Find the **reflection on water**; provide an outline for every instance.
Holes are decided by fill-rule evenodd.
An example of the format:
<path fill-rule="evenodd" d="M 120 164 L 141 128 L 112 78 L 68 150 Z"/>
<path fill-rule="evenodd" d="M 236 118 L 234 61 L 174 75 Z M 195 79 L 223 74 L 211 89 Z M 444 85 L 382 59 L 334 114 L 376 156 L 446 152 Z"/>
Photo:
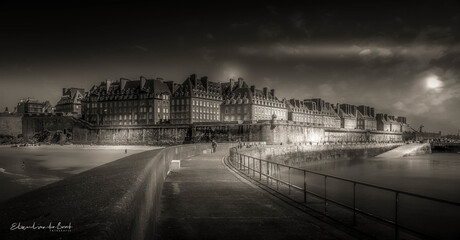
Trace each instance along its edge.
<path fill-rule="evenodd" d="M 380 158 L 360 159 L 330 161 L 325 163 L 319 163 L 312 165 L 304 166 L 303 168 L 324 173 L 354 180 L 420 194 L 453 201 L 460 202 L 460 154 L 448 153 L 435 153 L 426 155 L 389 159 Z"/>

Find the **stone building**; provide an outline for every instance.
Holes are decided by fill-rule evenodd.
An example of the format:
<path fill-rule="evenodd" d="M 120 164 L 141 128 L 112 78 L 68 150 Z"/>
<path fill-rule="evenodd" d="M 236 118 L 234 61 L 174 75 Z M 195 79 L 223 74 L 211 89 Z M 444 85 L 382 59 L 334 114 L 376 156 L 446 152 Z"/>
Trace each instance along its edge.
<path fill-rule="evenodd" d="M 209 81 L 207 77 L 196 78 L 198 77 L 194 74 L 193 74 L 185 80 L 182 84 L 176 85 L 174 83 L 168 82 L 169 90 L 173 91 L 171 103 L 171 123 L 176 124 L 189 124 L 197 122 L 220 122 L 220 106 L 222 102 L 222 92 L 221 83 Z"/>
<path fill-rule="evenodd" d="M 401 123 L 400 123 L 396 120 L 395 116 L 382 113 L 378 113 L 376 117 L 377 123 L 377 130 L 382 131 L 397 132 L 401 132 L 402 130 L 402 128 Z"/>
<path fill-rule="evenodd" d="M 340 128 L 340 119 L 333 109 L 331 104 L 324 101 L 324 100 L 318 98 L 316 99 L 307 99 L 303 101 L 295 99 L 291 99 L 288 101 L 286 101 L 288 110 L 289 120 L 297 122 L 305 123 L 309 125 L 323 126 L 328 127 L 336 128 Z"/>
<path fill-rule="evenodd" d="M 63 88 L 62 96 L 61 98 L 58 102 L 55 107 L 57 109 L 54 111 L 59 112 L 68 113 L 76 115 L 81 115 L 81 101 L 85 95 L 84 89 L 80 88 Z"/>
<path fill-rule="evenodd" d="M 32 98 L 24 98 L 26 99 L 21 99 L 17 106 L 17 113 L 21 114 L 30 113 L 50 113 L 54 112 L 54 107 L 48 102 L 50 101 L 40 102 L 36 99 Z"/>
<path fill-rule="evenodd" d="M 341 119 L 341 128 L 350 129 L 357 129 L 357 108 L 355 105 L 347 104 L 337 104 L 335 108 L 335 110 L 338 115 Z"/>
<path fill-rule="evenodd" d="M 224 84 L 224 100 L 221 107 L 222 121 L 226 122 L 233 121 L 248 121 L 271 120 L 275 118 L 277 120 L 288 120 L 288 113 L 285 102 L 279 99 L 275 96 L 275 92 L 274 88 L 269 91 L 266 87 L 261 90 L 255 88 L 255 86 L 248 87 L 248 86 L 241 77 L 236 84 L 231 78 L 229 83 Z"/>
<path fill-rule="evenodd" d="M 147 79 L 141 76 L 139 80 L 131 80 L 123 78 L 118 81 L 114 81 L 108 80 L 97 86 L 93 86 L 87 94 L 82 100 L 82 119 L 94 125 L 151 125 L 168 122 L 170 119 L 170 91 L 166 84 L 160 79 Z"/>
<path fill-rule="evenodd" d="M 406 117 L 404 117 L 398 116 L 396 120 L 400 123 L 401 127 L 401 132 L 411 132 L 411 128 L 410 127 L 407 123 L 407 121 Z"/>
<path fill-rule="evenodd" d="M 374 108 L 367 106 L 361 105 L 357 107 L 357 127 L 358 129 L 369 130 L 377 130 L 377 122 L 375 118 L 375 112 Z"/>

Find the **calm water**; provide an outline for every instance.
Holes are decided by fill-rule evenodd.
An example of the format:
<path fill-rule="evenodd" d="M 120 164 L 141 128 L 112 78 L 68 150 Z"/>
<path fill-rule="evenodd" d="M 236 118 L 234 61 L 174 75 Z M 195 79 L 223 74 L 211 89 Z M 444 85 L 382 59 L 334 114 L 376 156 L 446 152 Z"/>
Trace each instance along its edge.
<path fill-rule="evenodd" d="M 435 153 L 427 155 L 407 157 L 395 159 L 374 158 L 366 159 L 340 160 L 311 164 L 302 168 L 331 175 L 380 186 L 460 203 L 460 154 L 448 153 Z M 460 207 L 421 199 L 406 195 L 400 193 L 398 201 L 398 222 L 403 225 L 419 231 L 427 233 L 440 239 L 460 239 Z M 357 208 L 381 217 L 391 220 L 395 220 L 395 193 L 357 185 L 355 203 Z M 353 207 L 353 184 L 333 179 L 327 179 L 327 197 L 345 204 Z M 307 174 L 307 189 L 319 195 L 324 197 L 324 177 L 312 174 Z M 342 218 L 346 222 L 350 222 L 352 214 L 346 214 L 332 204 L 328 204 L 330 215 L 336 214 L 336 218 Z M 380 226 L 372 230 L 375 237 L 381 236 L 385 239 L 393 234 L 394 228 L 388 228 L 384 232 Z M 303 173 L 292 172 L 291 181 L 299 186 L 303 187 Z M 324 208 L 324 200 L 315 199 L 311 196 L 312 206 L 316 206 L 321 212 Z M 377 224 L 361 219 L 359 226 L 365 226 L 367 232 Z"/>
<path fill-rule="evenodd" d="M 453 201 L 460 202 L 460 154 L 450 153 L 435 153 L 426 155 L 415 156 L 393 159 L 374 158 L 368 159 L 359 159 L 340 161 L 334 161 L 320 164 L 305 166 L 303 168 L 341 177 L 396 189 L 420 194 Z"/>

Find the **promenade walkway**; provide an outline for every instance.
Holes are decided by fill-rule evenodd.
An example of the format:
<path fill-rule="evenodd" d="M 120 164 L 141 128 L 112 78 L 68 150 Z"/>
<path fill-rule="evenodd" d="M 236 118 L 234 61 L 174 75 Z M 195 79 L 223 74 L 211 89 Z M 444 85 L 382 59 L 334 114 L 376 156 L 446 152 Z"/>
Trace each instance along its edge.
<path fill-rule="evenodd" d="M 217 152 L 212 154 L 204 154 L 181 161 L 181 169 L 171 173 L 166 180 L 162 194 L 160 219 L 156 231 L 159 239 L 294 239 L 351 239 L 350 236 L 289 205 L 243 179 L 229 170 L 222 162 L 222 158 L 228 153 L 228 145 L 220 144 Z"/>

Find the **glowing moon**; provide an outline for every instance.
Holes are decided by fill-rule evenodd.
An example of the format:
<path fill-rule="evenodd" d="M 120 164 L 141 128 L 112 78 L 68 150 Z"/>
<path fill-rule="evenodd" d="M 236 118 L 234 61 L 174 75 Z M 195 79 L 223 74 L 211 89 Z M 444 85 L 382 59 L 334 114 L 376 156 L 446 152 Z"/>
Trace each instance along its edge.
<path fill-rule="evenodd" d="M 427 80 L 427 87 L 433 89 L 440 87 L 441 87 L 442 83 L 437 77 L 429 77 Z"/>

